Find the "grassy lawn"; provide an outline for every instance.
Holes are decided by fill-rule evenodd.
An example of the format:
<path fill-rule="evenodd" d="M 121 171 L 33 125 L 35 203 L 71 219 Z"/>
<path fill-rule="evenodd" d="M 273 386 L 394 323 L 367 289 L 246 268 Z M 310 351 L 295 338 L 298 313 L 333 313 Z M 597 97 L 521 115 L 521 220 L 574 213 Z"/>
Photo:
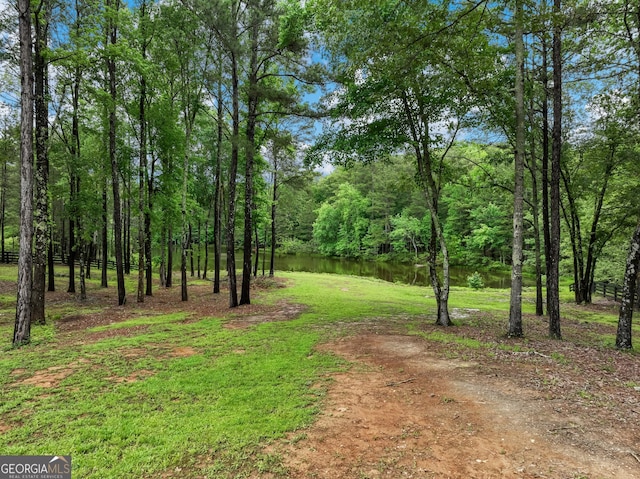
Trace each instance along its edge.
<path fill-rule="evenodd" d="M 333 373 L 349 367 L 342 359 L 316 351 L 317 344 L 350 332 L 350 327 L 360 322 L 396 322 L 400 332 L 418 334 L 433 342 L 450 343 L 461 349 L 528 348 L 527 339 L 509 342 L 492 332 L 476 339 L 468 336 L 469 328 L 485 328 L 488 322 L 506 330 L 509 290 L 452 289 L 450 309 L 482 311 L 481 320 L 471 314 L 455 320 L 457 326 L 446 330 L 429 328 L 436 313 L 432 290 L 354 277 L 300 273 L 281 273 L 289 285 L 285 288 L 273 288 L 255 295 L 254 303 L 268 307 L 285 301 L 306 306 L 294 320 L 265 322 L 241 330 L 223 327 L 232 318 L 243 314 L 243 310 L 190 320 L 189 303 L 183 303 L 184 311 L 161 314 L 139 308 L 127 320 L 94 326 L 82 331 L 62 332 L 51 324 L 72 315 L 88 315 L 100 308 L 94 300 L 81 303 L 73 298 L 48 306 L 49 325 L 32 327 L 33 344 L 18 350 L 9 348 L 13 325 L 11 284 L 0 297 L 0 336 L 6 346 L 0 351 L 0 451 L 5 455 L 71 454 L 75 478 L 159 477 L 168 470 L 169 477 L 247 477 L 257 472 L 285 473 L 279 457 L 263 452 L 266 444 L 286 437 L 293 441 L 315 418 Z M 595 322 L 613 326 L 617 318 L 614 312 L 589 312 L 569 304 L 565 307 L 568 323 Z M 533 290 L 525 291 L 525 312 L 534 313 Z M 611 337 L 593 337 L 594 343 L 610 347 Z M 11 276 L 6 267 L 1 267 L 0 282 Z M 179 287 L 172 290 L 178 302 Z"/>

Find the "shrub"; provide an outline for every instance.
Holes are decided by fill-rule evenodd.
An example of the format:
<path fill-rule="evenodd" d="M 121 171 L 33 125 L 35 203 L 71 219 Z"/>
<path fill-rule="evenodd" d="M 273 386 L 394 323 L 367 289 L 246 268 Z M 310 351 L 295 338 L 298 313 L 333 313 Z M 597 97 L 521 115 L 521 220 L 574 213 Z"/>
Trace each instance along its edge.
<path fill-rule="evenodd" d="M 472 288 L 473 289 L 481 289 L 485 287 L 482 276 L 476 271 L 473 274 L 467 277 L 467 281 L 468 287 Z"/>

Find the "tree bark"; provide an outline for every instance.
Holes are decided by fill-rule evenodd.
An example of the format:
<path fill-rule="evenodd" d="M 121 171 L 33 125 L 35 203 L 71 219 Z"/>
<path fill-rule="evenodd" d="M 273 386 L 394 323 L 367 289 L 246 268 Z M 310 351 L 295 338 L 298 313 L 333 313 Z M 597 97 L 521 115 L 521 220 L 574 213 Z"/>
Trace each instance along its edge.
<path fill-rule="evenodd" d="M 253 23 L 250 29 L 250 54 L 248 88 L 246 137 L 245 160 L 245 186 L 244 225 L 243 258 L 243 271 L 240 304 L 250 304 L 250 288 L 252 268 L 253 209 L 253 194 L 255 143 L 255 132 L 259 99 L 258 86 L 258 46 L 259 23 L 258 19 L 253 19 Z"/>
<path fill-rule="evenodd" d="M 522 319 L 522 278 L 523 244 L 524 174 L 525 135 L 524 114 L 524 52 L 523 29 L 523 9 L 522 0 L 516 0 L 515 5 L 516 10 L 515 15 L 515 51 L 516 63 L 515 96 L 516 143 L 515 152 L 513 232 L 512 263 L 509 326 L 508 337 L 519 337 L 523 336 Z"/>
<path fill-rule="evenodd" d="M 548 55 L 546 37 L 546 33 L 543 33 L 542 42 L 542 75 L 543 89 L 542 112 L 542 208 L 543 230 L 545 265 L 545 271 L 547 278 L 546 302 L 548 309 L 549 301 L 548 274 L 550 270 L 550 225 L 549 202 L 549 187 L 550 183 L 549 176 L 549 115 L 548 64 Z M 543 0 L 544 10 L 546 12 L 546 0 Z"/>
<path fill-rule="evenodd" d="M 169 224 L 167 230 L 167 259 L 165 275 L 165 287 L 169 288 L 172 287 L 173 257 L 173 229 L 171 224 Z"/>
<path fill-rule="evenodd" d="M 101 279 L 101 288 L 108 288 L 107 264 L 108 260 L 108 208 L 107 185 L 107 172 L 105 171 L 102 188 L 102 220 L 101 241 L 102 245 L 101 256 L 102 260 Z"/>
<path fill-rule="evenodd" d="M 48 148 L 48 138 L 49 134 L 48 123 L 48 65 L 44 56 L 48 41 L 49 21 L 49 6 L 47 0 L 41 0 L 34 16 L 35 25 L 34 66 L 35 92 L 35 111 L 36 129 L 35 136 L 36 140 L 35 201 L 36 206 L 34 215 L 35 241 L 34 270 L 32 304 L 32 323 L 37 324 L 45 324 L 45 292 L 48 240 L 48 177 L 49 171 Z"/>
<path fill-rule="evenodd" d="M 239 89 L 238 68 L 236 52 L 232 52 L 231 56 L 232 84 L 232 143 L 231 160 L 229 169 L 228 192 L 227 244 L 227 269 L 229 281 L 229 307 L 238 307 L 237 288 L 235 258 L 235 210 L 236 188 L 236 179 L 238 163 L 239 145 Z"/>
<path fill-rule="evenodd" d="M 147 186 L 147 208 L 145 212 L 145 250 L 146 260 L 145 264 L 146 268 L 146 283 L 145 296 L 152 296 L 153 292 L 152 275 L 152 268 L 153 264 L 152 260 L 151 237 L 151 212 L 153 208 L 153 196 L 154 192 L 153 181 L 155 171 L 155 160 L 152 160 L 151 167 L 151 172 L 145 171 L 145 179 Z"/>
<path fill-rule="evenodd" d="M 538 172 L 536 152 L 536 138 L 532 133 L 530 143 L 530 159 L 529 170 L 531 175 L 532 185 L 532 211 L 534 235 L 535 264 L 536 278 L 536 316 L 544 316 L 543 298 L 542 271 L 541 256 L 540 223 L 538 180 Z M 529 118 L 531 126 L 535 124 L 534 115 L 535 110 L 533 98 L 530 100 Z"/>
<path fill-rule="evenodd" d="M 269 276 L 274 277 L 275 256 L 276 244 L 276 223 L 277 201 L 277 189 L 278 185 L 277 164 L 277 154 L 274 150 L 273 161 L 274 159 L 273 182 L 273 192 L 271 208 L 271 243 L 270 266 Z"/>
<path fill-rule="evenodd" d="M 128 276 L 131 272 L 131 196 L 131 177 L 125 178 L 123 174 L 123 185 L 126 192 L 126 199 L 124 202 L 124 216 L 123 235 L 124 249 L 123 254 L 124 270 L 124 274 Z"/>
<path fill-rule="evenodd" d="M 114 232 L 117 283 L 118 299 L 118 305 L 123 305 L 126 300 L 123 261 L 122 224 L 119 173 L 119 168 L 116 150 L 116 104 L 117 100 L 116 79 L 116 65 L 114 55 L 110 54 L 107 59 L 108 79 L 108 85 L 111 103 L 109 110 L 109 155 L 111 167 L 113 198 L 113 210 Z M 111 45 L 115 46 L 117 42 L 117 26 L 112 18 L 108 23 L 108 40 Z M 121 0 L 107 0 L 107 8 L 113 8 L 117 14 Z"/>
<path fill-rule="evenodd" d="M 220 294 L 221 245 L 222 212 L 221 203 L 221 182 L 222 160 L 221 156 L 222 152 L 224 112 L 223 108 L 222 79 L 222 61 L 220 61 L 220 76 L 217 87 L 217 127 L 216 150 L 215 180 L 214 197 L 214 270 L 213 293 Z"/>
<path fill-rule="evenodd" d="M 632 349 L 632 322 L 634 302 L 634 297 L 638 275 L 638 271 L 640 264 L 640 220 L 631 239 L 630 249 L 627 258 L 623 287 L 616 339 L 616 348 L 621 349 Z"/>
<path fill-rule="evenodd" d="M 20 163 L 20 245 L 18 265 L 17 300 L 13 342 L 14 348 L 30 342 L 31 314 L 32 275 L 33 206 L 32 202 L 33 194 L 33 92 L 32 63 L 31 13 L 30 0 L 17 0 L 19 19 L 21 98 L 21 140 Z"/>
<path fill-rule="evenodd" d="M 561 29 L 559 16 L 561 12 L 561 0 L 554 0 L 553 12 L 554 16 L 553 47 L 553 117 L 554 115 L 551 167 L 550 216 L 551 222 L 550 231 L 549 269 L 547 278 L 548 296 L 549 333 L 552 338 L 561 339 L 560 315 L 559 279 L 560 243 L 560 183 L 562 144 L 562 50 Z"/>
<path fill-rule="evenodd" d="M 146 78 L 144 72 L 140 76 L 139 117 L 139 136 L 140 146 L 138 180 L 138 275 L 137 302 L 140 303 L 144 302 L 145 296 L 145 271 L 146 247 L 147 243 L 146 238 L 146 219 L 145 210 L 147 203 L 146 194 L 148 190 L 145 182 L 147 173 L 146 118 L 145 114 L 146 102 Z M 140 27 L 142 39 L 141 50 L 142 58 L 145 62 L 147 54 L 146 50 L 147 42 L 145 31 L 146 21 L 146 0 L 142 0 L 140 7 Z"/>

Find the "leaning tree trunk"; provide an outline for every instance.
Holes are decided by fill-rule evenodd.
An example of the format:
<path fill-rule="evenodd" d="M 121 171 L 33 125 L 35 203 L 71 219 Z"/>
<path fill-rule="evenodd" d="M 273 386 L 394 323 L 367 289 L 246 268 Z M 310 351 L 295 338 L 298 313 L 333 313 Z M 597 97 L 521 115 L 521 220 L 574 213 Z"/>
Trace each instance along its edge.
<path fill-rule="evenodd" d="M 30 0 L 18 0 L 20 51 L 21 105 L 20 199 L 20 245 L 18 265 L 17 300 L 13 341 L 13 345 L 17 347 L 30 341 L 32 276 L 33 207 L 32 201 L 33 193 L 33 99 L 31 18 Z"/>
<path fill-rule="evenodd" d="M 510 307 L 508 337 L 519 337 L 523 336 L 522 319 L 522 274 L 523 252 L 523 221 L 524 199 L 524 162 L 525 136 L 524 113 L 524 52 L 523 29 L 523 9 L 522 0 L 516 0 L 515 9 L 516 20 L 515 25 L 516 30 L 515 37 L 516 74 L 515 79 L 515 107 L 516 133 L 514 187 L 513 238 Z"/>
<path fill-rule="evenodd" d="M 632 321 L 634 302 L 634 298 L 638 276 L 638 271 L 640 263 L 640 222 L 639 222 L 632 237 L 629 253 L 627 259 L 619 317 L 616 339 L 616 348 L 621 349 L 632 349 Z"/>

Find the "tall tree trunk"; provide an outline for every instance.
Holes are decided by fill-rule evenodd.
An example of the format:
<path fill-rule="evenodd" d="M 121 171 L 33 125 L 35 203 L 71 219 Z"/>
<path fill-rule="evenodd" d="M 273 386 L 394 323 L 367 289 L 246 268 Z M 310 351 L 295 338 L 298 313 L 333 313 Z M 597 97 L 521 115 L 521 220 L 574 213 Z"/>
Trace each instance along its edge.
<path fill-rule="evenodd" d="M 182 217 L 182 230 L 181 253 L 181 297 L 182 301 L 188 301 L 187 276 L 187 256 L 190 246 L 190 232 L 191 226 L 187 219 L 187 194 L 188 180 L 189 158 L 188 152 L 190 136 L 190 128 L 187 126 L 185 146 L 185 151 L 183 163 L 183 177 L 182 200 L 182 205 L 181 209 Z"/>
<path fill-rule="evenodd" d="M 161 254 L 159 270 L 159 278 L 161 287 L 166 287 L 166 247 L 165 249 L 166 242 L 166 238 L 167 234 L 165 224 L 164 226 L 164 222 L 162 225 L 160 239 L 161 250 Z"/>
<path fill-rule="evenodd" d="M 2 257 L 1 261 L 5 262 L 6 244 L 5 232 L 6 222 L 6 207 L 7 185 L 8 181 L 7 170 L 8 159 L 9 155 L 7 150 L 2 167 L 2 181 L 1 185 L 2 189 L 0 193 L 0 210 L 1 214 L 0 223 L 0 248 Z M 8 135 L 8 132 L 5 128 L 5 135 Z"/>
<path fill-rule="evenodd" d="M 638 278 L 638 271 L 640 264 L 640 220 L 631 239 L 629 252 L 627 257 L 622 296 L 616 338 L 616 348 L 621 349 L 632 349 L 632 321 L 634 301 L 634 296 L 636 288 L 636 282 Z"/>
<path fill-rule="evenodd" d="M 75 227 L 75 219 L 71 216 L 69 220 L 69 235 L 68 239 L 69 243 L 68 265 L 68 277 L 69 275 L 67 293 L 76 293 L 75 282 L 75 264 L 76 250 Z M 71 178 L 71 197 L 76 198 L 75 187 L 75 178 Z M 74 215 L 73 211 L 70 215 Z"/>
<path fill-rule="evenodd" d="M 86 300 L 87 296 L 86 289 L 86 258 L 87 256 L 86 251 L 86 247 L 83 235 L 79 235 L 77 247 L 79 260 L 79 270 L 80 292 L 80 300 Z M 81 226 L 79 221 L 78 225 L 78 229 L 81 230 Z"/>
<path fill-rule="evenodd" d="M 250 44 L 250 53 L 248 91 L 245 160 L 245 193 L 244 216 L 243 263 L 243 272 L 240 304 L 250 304 L 250 288 L 252 268 L 253 208 L 253 195 L 255 143 L 255 132 L 259 99 L 257 72 L 258 66 L 258 46 L 259 22 L 255 18 L 249 32 Z"/>
<path fill-rule="evenodd" d="M 232 87 L 232 143 L 231 160 L 229 170 L 228 193 L 227 241 L 227 269 L 229 281 L 229 307 L 238 307 L 236 271 L 235 258 L 235 211 L 236 189 L 236 179 L 238 163 L 239 145 L 239 89 L 238 66 L 236 51 L 231 53 Z"/>
<path fill-rule="evenodd" d="M 257 277 L 257 273 L 259 264 L 260 244 L 259 237 L 259 229 L 257 223 L 254 223 L 255 243 L 255 259 L 253 267 L 253 278 Z"/>
<path fill-rule="evenodd" d="M 151 172 L 145 171 L 146 181 L 148 191 L 147 194 L 147 208 L 145 212 L 144 226 L 145 230 L 145 235 L 146 275 L 146 288 L 145 292 L 146 296 L 152 296 L 153 292 L 152 277 L 152 257 L 151 224 L 151 212 L 153 208 L 153 195 L 154 193 L 153 180 L 155 172 L 155 161 L 152 159 L 151 168 Z"/>
<path fill-rule="evenodd" d="M 536 284 L 536 316 L 544 316 L 543 299 L 542 271 L 541 256 L 540 225 L 540 211 L 538 183 L 538 172 L 536 152 L 536 140 L 535 135 L 531 134 L 530 145 L 530 162 L 529 167 L 532 183 L 532 211 L 534 235 L 535 264 Z M 530 102 L 529 115 L 530 126 L 535 124 L 535 109 L 533 97 Z"/>
<path fill-rule="evenodd" d="M 568 171 L 561 170 L 561 175 L 565 188 L 568 205 L 568 211 L 562 202 L 560 204 L 564 218 L 569 230 L 570 240 L 572 246 L 574 269 L 574 296 L 577 304 L 581 304 L 583 301 L 582 291 L 583 292 L 584 269 L 583 248 L 580 219 L 578 208 L 575 196 L 572 190 L 571 179 Z"/>
<path fill-rule="evenodd" d="M 33 95 L 31 17 L 30 0 L 17 0 L 19 19 L 21 96 L 21 127 L 20 180 L 20 245 L 18 265 L 17 299 L 13 344 L 16 348 L 30 341 L 32 278 L 32 259 L 33 219 Z"/>
<path fill-rule="evenodd" d="M 147 205 L 147 197 L 146 199 L 147 187 L 145 181 L 147 174 L 146 123 L 145 111 L 146 105 L 146 79 L 143 72 L 140 77 L 139 118 L 140 152 L 138 178 L 138 270 L 137 302 L 141 303 L 144 302 L 145 293 L 144 289 L 145 285 L 144 277 L 145 273 L 146 239 L 146 220 L 145 209 Z M 143 60 L 146 60 L 146 50 L 147 42 L 145 33 L 146 19 L 146 0 L 143 0 L 140 6 L 140 27 L 142 34 L 142 41 L 141 52 Z"/>
<path fill-rule="evenodd" d="M 551 167 L 550 217 L 551 221 L 550 232 L 549 270 L 547 277 L 548 297 L 549 333 L 552 338 L 561 339 L 560 315 L 559 279 L 560 243 L 560 184 L 562 144 L 562 53 L 561 26 L 559 16 L 561 12 L 561 0 L 554 0 L 553 12 L 554 16 L 553 45 L 553 110 L 554 116 Z"/>
<path fill-rule="evenodd" d="M 209 238 L 208 233 L 209 223 L 211 215 L 211 206 L 208 211 L 206 220 L 204 226 L 204 262 L 202 274 L 202 279 L 207 279 L 207 274 L 209 259 Z"/>
<path fill-rule="evenodd" d="M 85 272 L 86 279 L 91 279 L 91 263 L 92 259 L 94 242 L 92 238 L 85 247 L 86 247 L 86 259 L 85 264 L 86 274 Z"/>
<path fill-rule="evenodd" d="M 271 243 L 270 266 L 269 276 L 274 277 L 275 256 L 276 242 L 276 223 L 277 201 L 277 189 L 278 185 L 277 166 L 277 161 L 276 154 L 274 151 L 274 159 L 273 182 L 273 192 L 271 208 Z"/>
<path fill-rule="evenodd" d="M 596 251 L 598 248 L 597 244 L 598 238 L 598 227 L 602 212 L 605 197 L 608 187 L 608 183 L 614 169 L 614 157 L 616 148 L 612 144 L 610 151 L 604 173 L 603 183 L 597 197 L 592 220 L 587 249 L 587 258 L 585 262 L 585 270 L 583 282 L 583 288 L 582 297 L 585 302 L 591 304 L 591 285 L 593 281 L 593 276 L 595 269 L 598 255 Z"/>
<path fill-rule="evenodd" d="M 48 44 L 49 6 L 47 0 L 41 0 L 34 16 L 35 24 L 35 47 L 34 67 L 35 89 L 35 111 L 36 129 L 35 136 L 36 140 L 35 201 L 36 206 L 34 215 L 35 225 L 35 246 L 32 303 L 32 322 L 36 324 L 45 324 L 45 291 L 48 237 L 48 175 L 49 171 L 48 150 L 48 66 L 44 55 Z"/>
<path fill-rule="evenodd" d="M 123 233 L 124 247 L 123 257 L 124 265 L 124 271 L 125 275 L 130 275 L 131 269 L 131 178 L 123 178 L 123 184 L 127 194 L 124 204 L 125 209 L 124 216 L 124 229 Z"/>
<path fill-rule="evenodd" d="M 515 151 L 513 235 L 511 286 L 508 336 L 513 337 L 519 337 L 523 336 L 522 319 L 522 273 L 523 251 L 524 170 L 525 138 L 524 109 L 524 52 L 523 29 L 523 9 L 522 0 L 515 0 L 515 52 L 516 62 L 515 95 L 516 142 Z"/>
<path fill-rule="evenodd" d="M 75 282 L 75 262 L 77 249 L 76 244 L 76 223 L 79 222 L 78 217 L 79 204 L 78 204 L 80 180 L 77 173 L 80 163 L 80 143 L 79 120 L 79 96 L 81 76 L 81 69 L 77 65 L 74 72 L 74 77 L 72 91 L 72 137 L 68 148 L 72 161 L 69 173 L 70 189 L 69 226 L 69 254 L 68 258 L 69 276 L 69 283 L 67 292 L 72 293 L 76 293 Z"/>
<path fill-rule="evenodd" d="M 430 148 L 430 123 L 422 103 L 418 101 L 418 111 L 417 115 L 424 131 L 420 131 L 414 118 L 414 114 L 409 103 L 408 93 L 404 90 L 402 99 L 407 121 L 408 121 L 413 139 L 417 166 L 417 177 L 422 188 L 431 218 L 431 236 L 429 261 L 431 282 L 437 302 L 437 314 L 436 325 L 447 326 L 452 325 L 448 310 L 448 300 L 450 288 L 449 257 L 448 250 L 438 214 L 439 188 L 434 177 L 432 162 L 432 154 Z M 442 256 L 443 282 L 441 285 L 436 270 L 437 244 L 438 242 Z"/>
<path fill-rule="evenodd" d="M 114 244 L 116 263 L 116 267 L 118 298 L 118 305 L 123 305 L 126 300 L 123 263 L 122 224 L 120 192 L 118 159 L 116 152 L 116 104 L 117 100 L 116 79 L 116 65 L 114 55 L 110 55 L 107 59 L 108 77 L 109 91 L 111 103 L 109 110 L 109 155 L 111 167 L 113 198 Z M 117 42 L 117 26 L 112 18 L 108 23 L 108 40 L 111 45 L 115 46 Z M 107 0 L 107 8 L 113 8 L 117 14 L 121 0 Z"/>
<path fill-rule="evenodd" d="M 195 276 L 194 259 L 194 246 L 193 227 L 191 222 L 189 222 L 188 231 L 188 249 L 190 265 L 190 276 L 193 277 Z"/>
<path fill-rule="evenodd" d="M 47 270 L 48 274 L 47 285 L 47 291 L 51 292 L 55 292 L 55 285 L 54 262 L 54 258 L 53 235 L 53 228 L 49 228 L 49 235 L 50 235 L 48 243 L 48 263 Z"/>
<path fill-rule="evenodd" d="M 173 267 L 173 228 L 170 222 L 167 229 L 167 259 L 165 275 L 166 274 L 165 287 L 169 288 L 172 287 Z"/>
<path fill-rule="evenodd" d="M 224 118 L 222 84 L 222 79 L 218 79 L 217 100 L 217 127 L 216 150 L 215 180 L 214 197 L 214 270 L 213 293 L 220 294 L 221 245 L 222 212 L 221 201 L 221 184 L 222 158 L 221 160 L 223 137 L 223 126 Z M 222 61 L 220 61 L 220 75 L 222 78 Z"/>
<path fill-rule="evenodd" d="M 197 277 L 201 279 L 201 220 L 202 219 L 198 218 L 197 233 Z"/>
<path fill-rule="evenodd" d="M 107 266 L 108 258 L 108 207 L 107 184 L 107 172 L 105 171 L 102 188 L 102 218 L 101 241 L 102 245 L 101 256 L 102 260 L 101 279 L 101 288 L 108 288 Z"/>
<path fill-rule="evenodd" d="M 542 77 L 543 89 L 542 112 L 542 207 L 543 229 L 545 264 L 545 272 L 547 276 L 546 302 L 548 309 L 549 301 L 548 274 L 550 270 L 550 224 L 549 201 L 549 110 L 548 69 L 548 56 L 546 36 L 543 33 L 542 44 Z M 546 12 L 546 0 L 543 0 L 544 11 Z"/>
<path fill-rule="evenodd" d="M 195 273 L 194 262 L 194 246 L 193 227 L 191 222 L 189 222 L 188 231 L 188 248 L 190 264 L 190 277 L 194 277 Z"/>

